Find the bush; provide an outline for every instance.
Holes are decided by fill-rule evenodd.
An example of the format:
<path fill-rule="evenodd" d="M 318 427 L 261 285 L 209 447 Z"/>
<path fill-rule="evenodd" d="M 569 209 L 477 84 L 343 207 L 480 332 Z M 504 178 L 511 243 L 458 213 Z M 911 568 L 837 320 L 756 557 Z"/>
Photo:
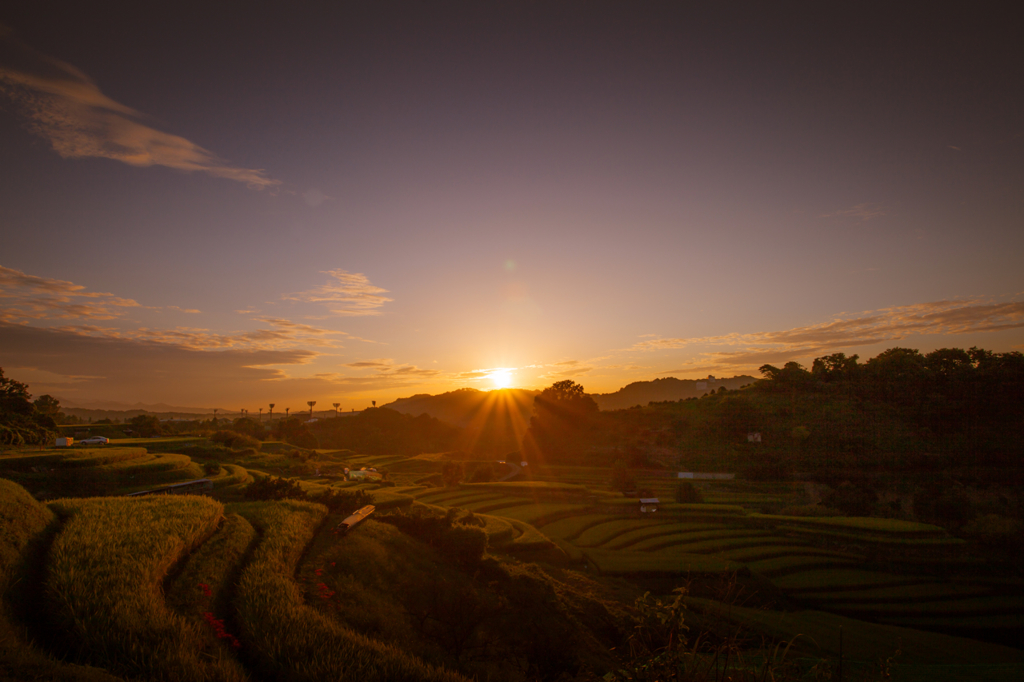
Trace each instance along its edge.
<path fill-rule="evenodd" d="M 450 509 L 443 515 L 427 513 L 408 513 L 401 511 L 396 511 L 380 517 L 379 520 L 395 526 L 404 533 L 420 540 L 437 549 L 443 554 L 452 558 L 463 567 L 470 568 L 478 565 L 482 559 L 487 546 L 487 533 L 477 525 L 466 525 L 461 521 L 456 521 L 460 510 Z"/>
<path fill-rule="evenodd" d="M 871 489 L 856 486 L 848 481 L 845 481 L 823 499 L 823 504 L 827 507 L 838 510 L 848 516 L 870 516 L 877 501 L 877 494 Z"/>
<path fill-rule="evenodd" d="M 628 470 L 624 461 L 618 459 L 613 463 L 611 475 L 611 485 L 614 490 L 625 491 L 635 489 L 636 485 L 635 480 Z"/>
<path fill-rule="evenodd" d="M 455 487 L 460 483 L 464 475 L 464 468 L 462 463 L 450 461 L 443 465 L 441 476 L 445 487 Z"/>
<path fill-rule="evenodd" d="M 681 481 L 676 486 L 674 490 L 674 498 L 677 503 L 703 503 L 704 499 L 699 489 L 691 481 Z"/>
<path fill-rule="evenodd" d="M 373 498 L 363 490 L 353 491 L 331 490 L 318 494 L 308 494 L 296 480 L 271 476 L 253 481 L 243 491 L 244 499 L 265 501 L 291 499 L 311 501 L 324 505 L 330 512 L 338 514 L 349 514 L 362 507 L 373 503 Z"/>
<path fill-rule="evenodd" d="M 249 448 L 259 451 L 262 445 L 260 441 L 248 435 L 229 430 L 222 430 L 214 433 L 210 438 L 212 442 L 221 444 L 234 450 Z"/>
<path fill-rule="evenodd" d="M 475 483 L 492 482 L 494 475 L 492 464 L 488 463 L 477 466 L 470 477 L 470 481 Z"/>
<path fill-rule="evenodd" d="M 994 514 L 988 514 L 977 517 L 965 525 L 961 531 L 964 535 L 982 544 L 997 546 L 1013 541 L 1021 532 L 1021 524 L 1017 520 Z"/>
<path fill-rule="evenodd" d="M 306 499 L 307 495 L 298 482 L 292 479 L 269 476 L 255 480 L 244 488 L 243 495 L 247 500 L 263 500 Z"/>
<path fill-rule="evenodd" d="M 963 486 L 955 482 L 941 484 L 934 484 L 914 494 L 914 511 L 919 520 L 949 528 L 958 529 L 975 516 L 975 506 Z"/>
<path fill-rule="evenodd" d="M 783 481 L 792 479 L 793 469 L 790 463 L 777 456 L 767 455 L 756 461 L 748 463 L 740 473 L 740 477 L 746 480 L 757 481 Z"/>

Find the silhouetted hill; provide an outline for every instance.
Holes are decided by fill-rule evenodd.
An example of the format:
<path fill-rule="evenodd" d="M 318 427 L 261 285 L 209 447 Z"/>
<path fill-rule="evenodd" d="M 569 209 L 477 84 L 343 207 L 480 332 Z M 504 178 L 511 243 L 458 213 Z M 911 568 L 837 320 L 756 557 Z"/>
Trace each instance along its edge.
<path fill-rule="evenodd" d="M 532 413 L 533 399 L 540 391 L 520 389 L 504 389 L 489 391 L 481 391 L 470 387 L 437 395 L 419 394 L 406 398 L 401 398 L 383 406 L 396 411 L 417 416 L 423 413 L 458 426 L 467 427 L 478 421 L 481 413 L 492 411 L 496 408 L 506 411 L 518 411 L 527 422 Z"/>
<path fill-rule="evenodd" d="M 460 446 L 463 450 L 499 456 L 518 450 L 522 435 L 528 426 L 533 407 L 533 400 L 539 391 L 520 389 L 503 389 L 484 392 L 469 387 L 438 395 L 420 394 L 397 400 L 384 406 L 396 411 L 415 416 L 424 414 L 466 429 L 464 439 Z"/>
<path fill-rule="evenodd" d="M 689 380 L 682 380 L 670 377 L 632 383 L 613 393 L 603 394 L 591 394 L 601 410 L 614 410 L 631 408 L 637 405 L 645 406 L 651 402 L 673 401 L 701 396 L 724 386 L 729 391 L 755 382 L 755 377 L 743 375 L 729 378 L 715 378 L 711 376 L 705 379 Z"/>

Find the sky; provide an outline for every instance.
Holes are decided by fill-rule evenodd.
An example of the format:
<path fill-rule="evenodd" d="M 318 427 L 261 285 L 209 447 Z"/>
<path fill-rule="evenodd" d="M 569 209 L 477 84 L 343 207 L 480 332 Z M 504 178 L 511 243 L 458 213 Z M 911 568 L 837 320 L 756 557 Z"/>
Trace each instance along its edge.
<path fill-rule="evenodd" d="M 0 365 L 6 374 L 73 406 L 167 405 L 256 411 L 265 406 L 358 409 L 412 394 L 509 385 L 537 389 L 570 378 L 592 393 L 611 392 L 635 380 L 757 374 L 758 367 L 843 352 L 869 358 L 890 347 L 1024 350 L 1024 49 L 1005 3 L 946 12 L 932 3 L 851 4 L 562 2 L 278 3 L 72 3 L 41 0 L 0 8 Z"/>

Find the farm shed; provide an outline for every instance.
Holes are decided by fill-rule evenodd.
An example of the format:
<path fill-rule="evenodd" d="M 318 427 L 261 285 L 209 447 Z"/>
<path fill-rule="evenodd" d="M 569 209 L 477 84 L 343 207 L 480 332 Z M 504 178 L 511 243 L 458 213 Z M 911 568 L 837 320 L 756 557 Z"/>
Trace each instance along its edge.
<path fill-rule="evenodd" d="M 653 513 L 657 511 L 657 507 L 659 503 L 659 498 L 642 498 L 639 500 L 640 506 L 640 513 Z"/>
<path fill-rule="evenodd" d="M 74 437 L 60 437 L 56 439 L 55 446 L 58 447 L 68 447 L 74 444 Z"/>

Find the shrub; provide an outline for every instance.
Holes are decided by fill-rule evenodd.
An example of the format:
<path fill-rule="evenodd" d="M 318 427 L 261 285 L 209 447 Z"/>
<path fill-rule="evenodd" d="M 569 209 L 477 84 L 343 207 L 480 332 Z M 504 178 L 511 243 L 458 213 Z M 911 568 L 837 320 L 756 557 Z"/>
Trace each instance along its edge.
<path fill-rule="evenodd" d="M 964 535 L 983 544 L 998 546 L 1013 540 L 1021 531 L 1021 524 L 1017 520 L 994 514 L 987 514 L 978 517 L 967 523 L 962 530 Z"/>
<path fill-rule="evenodd" d="M 443 465 L 441 476 L 445 487 L 453 487 L 458 485 L 461 481 L 464 475 L 464 468 L 461 462 L 450 461 Z"/>
<path fill-rule="evenodd" d="M 206 474 L 211 475 L 215 475 L 219 472 L 221 468 L 219 462 L 206 462 L 203 467 Z"/>
<path fill-rule="evenodd" d="M 634 489 L 636 485 L 633 477 L 628 470 L 625 461 L 617 460 L 613 463 L 611 475 L 611 485 L 614 490 L 625 491 Z"/>
<path fill-rule="evenodd" d="M 395 511 L 377 519 L 393 525 L 403 532 L 424 542 L 451 557 L 459 564 L 467 568 L 479 565 L 487 546 L 487 533 L 476 525 L 470 526 L 457 521 L 459 510 L 452 508 L 442 515 L 429 512 L 411 513 Z"/>
<path fill-rule="evenodd" d="M 252 448 L 258 451 L 261 447 L 261 442 L 255 438 L 248 435 L 229 430 L 220 430 L 209 437 L 212 442 L 221 444 L 234 450 L 246 448 Z"/>
<path fill-rule="evenodd" d="M 311 501 L 324 505 L 333 513 L 348 514 L 362 507 L 373 503 L 373 497 L 363 490 L 347 491 L 332 489 L 319 494 L 309 494 L 297 480 L 269 476 L 264 478 L 255 480 L 246 487 L 243 492 L 244 499 L 270 501 L 290 499 Z"/>
<path fill-rule="evenodd" d="M 473 472 L 469 481 L 476 483 L 487 482 L 492 482 L 494 475 L 492 464 L 489 463 L 478 466 Z"/>
<path fill-rule="evenodd" d="M 869 516 L 877 500 L 877 494 L 872 490 L 854 485 L 848 481 L 845 481 L 823 499 L 824 505 L 837 510 L 848 516 Z"/>
<path fill-rule="evenodd" d="M 674 498 L 677 503 L 703 503 L 704 499 L 699 489 L 691 481 L 681 481 L 676 486 L 674 490 Z"/>
<path fill-rule="evenodd" d="M 269 476 L 264 478 L 257 479 L 245 487 L 242 495 L 248 500 L 262 500 L 266 501 L 290 499 L 306 499 L 306 492 L 296 480 Z"/>
<path fill-rule="evenodd" d="M 780 457 L 771 455 L 767 455 L 756 461 L 748 463 L 741 472 L 741 478 L 753 481 L 780 481 L 791 480 L 793 471 L 791 464 Z"/>

